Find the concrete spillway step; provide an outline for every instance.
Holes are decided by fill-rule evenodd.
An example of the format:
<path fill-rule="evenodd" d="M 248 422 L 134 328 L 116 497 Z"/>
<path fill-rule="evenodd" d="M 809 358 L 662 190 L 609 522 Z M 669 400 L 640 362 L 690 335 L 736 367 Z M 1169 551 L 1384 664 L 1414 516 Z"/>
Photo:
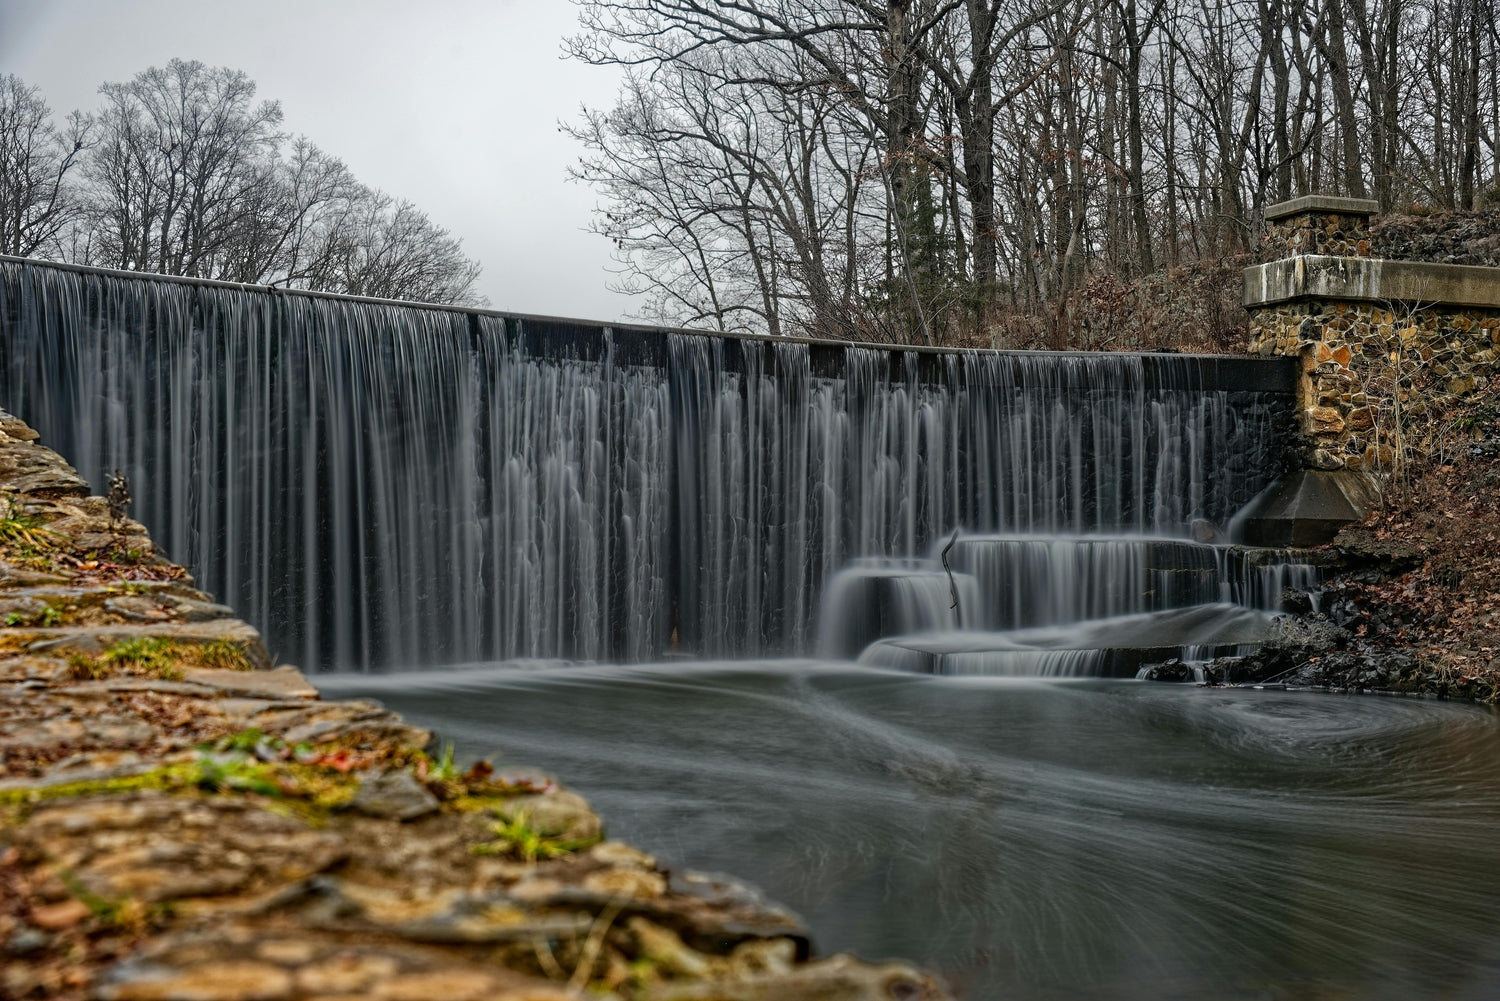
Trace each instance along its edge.
<path fill-rule="evenodd" d="M 1239 653 L 1275 638 L 1275 617 L 1269 612 L 1216 603 L 1181 609 L 1089 621 L 1060 626 L 1007 631 L 933 631 L 886 638 L 868 645 L 857 660 L 863 664 L 923 673 L 957 675 L 1133 677 L 1142 665 L 1174 658 L 1197 659 Z"/>
<path fill-rule="evenodd" d="M 964 630 L 1009 631 L 1076 624 L 1225 603 L 1269 611 L 1279 610 L 1284 591 L 1315 588 L 1320 572 L 1293 553 L 1146 536 L 976 534 L 958 537 L 945 550 L 951 573 L 943 567 L 943 548 L 930 559 L 859 559 L 829 579 L 819 617 L 818 652 L 825 657 L 852 658 L 881 638 Z M 1121 647 L 1116 640 L 1081 644 L 1088 649 Z"/>

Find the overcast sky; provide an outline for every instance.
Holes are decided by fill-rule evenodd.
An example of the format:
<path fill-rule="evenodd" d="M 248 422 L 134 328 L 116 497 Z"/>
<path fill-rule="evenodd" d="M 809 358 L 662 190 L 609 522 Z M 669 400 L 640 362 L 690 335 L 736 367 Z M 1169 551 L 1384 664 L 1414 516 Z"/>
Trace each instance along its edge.
<path fill-rule="evenodd" d="M 565 175 L 579 148 L 557 131 L 558 120 L 576 118 L 580 105 L 610 105 L 618 78 L 616 72 L 559 59 L 561 40 L 576 31 L 576 9 L 566 0 L 260 0 L 230 4 L 205 0 L 0 0 L 0 68 L 40 87 L 55 112 L 97 107 L 97 87 L 179 57 L 243 70 L 259 84 L 258 97 L 281 101 L 285 127 L 343 159 L 361 181 L 413 202 L 463 241 L 465 251 L 484 265 L 479 287 L 497 310 L 617 320 L 632 308 L 629 299 L 609 291 L 609 241 L 585 231 L 597 200 L 593 192 Z"/>

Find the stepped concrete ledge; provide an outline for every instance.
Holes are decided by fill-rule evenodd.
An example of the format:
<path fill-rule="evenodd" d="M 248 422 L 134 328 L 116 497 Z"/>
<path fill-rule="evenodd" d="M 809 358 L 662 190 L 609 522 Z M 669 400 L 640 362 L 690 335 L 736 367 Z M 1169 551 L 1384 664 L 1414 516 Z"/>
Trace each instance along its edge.
<path fill-rule="evenodd" d="M 934 978 L 906 964 L 813 957 L 809 934 L 795 917 L 734 880 L 669 868 L 634 847 L 605 839 L 602 823 L 582 798 L 533 768 L 455 767 L 449 756 L 434 757 L 432 735 L 370 701 L 326 702 L 297 668 L 272 666 L 257 632 L 193 587 L 188 573 L 159 554 L 141 525 L 120 516 L 22 422 L 0 411 L 0 997 L 65 1001 L 304 1001 L 361 998 L 461 1001 L 661 1001 L 666 998 L 729 1001 L 937 1001 L 948 996 Z"/>
<path fill-rule="evenodd" d="M 1325 299 L 1428 306 L 1441 305 L 1500 310 L 1500 268 L 1318 255 L 1299 255 L 1246 269 L 1243 280 L 1243 306 L 1252 309 L 1304 299 Z"/>

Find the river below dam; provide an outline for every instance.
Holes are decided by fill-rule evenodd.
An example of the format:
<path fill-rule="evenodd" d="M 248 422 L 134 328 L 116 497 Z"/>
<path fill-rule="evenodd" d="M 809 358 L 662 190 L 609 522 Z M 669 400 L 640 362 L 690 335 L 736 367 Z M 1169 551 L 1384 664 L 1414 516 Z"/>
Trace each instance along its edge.
<path fill-rule="evenodd" d="M 453 742 L 460 755 L 545 765 L 591 800 L 618 836 L 675 865 L 742 876 L 806 918 L 819 948 L 873 958 L 901 956 L 930 966 L 969 999 L 1325 999 L 1492 998 L 1500 995 L 1500 871 L 1492 864 L 1500 814 L 1500 716 L 1483 707 L 1418 700 L 1152 684 L 1130 681 L 924 676 L 831 662 L 783 660 L 616 666 L 491 665 L 455 670 L 324 676 L 318 682 L 329 697 L 373 697 Z"/>

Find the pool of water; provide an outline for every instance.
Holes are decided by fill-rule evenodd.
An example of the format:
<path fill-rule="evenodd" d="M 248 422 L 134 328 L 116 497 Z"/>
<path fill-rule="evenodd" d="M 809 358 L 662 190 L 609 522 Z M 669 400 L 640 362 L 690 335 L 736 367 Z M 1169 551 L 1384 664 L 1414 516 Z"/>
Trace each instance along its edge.
<path fill-rule="evenodd" d="M 590 799 L 615 835 L 649 850 L 671 865 L 735 873 L 802 914 L 822 951 L 911 959 L 939 972 L 966 999 L 1494 998 L 1500 990 L 1500 716 L 1482 707 L 1405 699 L 1203 688 L 1122 681 L 919 676 L 830 662 L 740 662 L 617 667 L 495 666 L 374 676 L 324 675 L 317 681 L 329 697 L 374 697 L 455 743 L 460 754 L 544 766 Z"/>

